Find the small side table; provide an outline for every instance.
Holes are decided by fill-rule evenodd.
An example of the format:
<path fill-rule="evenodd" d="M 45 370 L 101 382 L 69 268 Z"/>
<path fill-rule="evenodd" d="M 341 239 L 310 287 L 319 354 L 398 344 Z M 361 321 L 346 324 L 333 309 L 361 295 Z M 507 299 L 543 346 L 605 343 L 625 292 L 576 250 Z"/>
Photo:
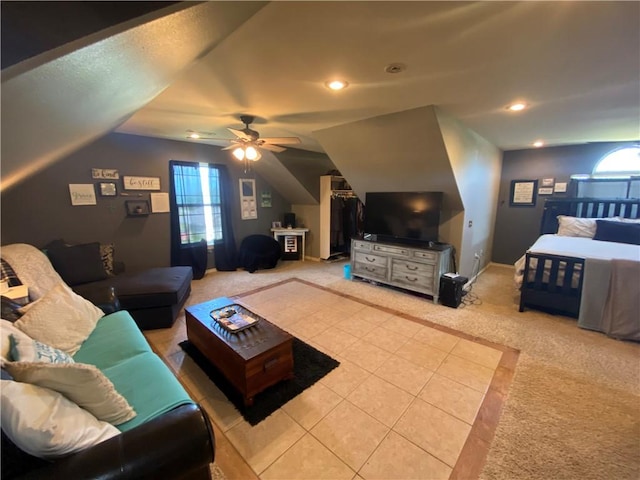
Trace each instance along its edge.
<path fill-rule="evenodd" d="M 272 228 L 271 231 L 275 239 L 279 241 L 279 237 L 294 236 L 300 236 L 302 244 L 301 251 L 301 260 L 304 261 L 305 259 L 305 245 L 306 233 L 310 230 L 307 228 Z"/>

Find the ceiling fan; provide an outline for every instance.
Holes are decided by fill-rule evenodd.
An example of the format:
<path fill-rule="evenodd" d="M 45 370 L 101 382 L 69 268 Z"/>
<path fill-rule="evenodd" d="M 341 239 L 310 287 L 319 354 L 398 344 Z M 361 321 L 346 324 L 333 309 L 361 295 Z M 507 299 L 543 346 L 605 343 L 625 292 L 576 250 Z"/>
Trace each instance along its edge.
<path fill-rule="evenodd" d="M 237 138 L 229 140 L 233 143 L 229 146 L 222 149 L 225 150 L 233 150 L 233 155 L 240 160 L 246 159 L 251 160 L 258 160 L 260 155 L 257 149 L 260 148 L 275 152 L 281 152 L 287 149 L 279 145 L 291 145 L 300 143 L 300 139 L 296 137 L 269 137 L 261 138 L 258 132 L 248 127 L 256 118 L 250 115 L 241 115 L 240 120 L 245 124 L 245 128 L 241 130 L 230 128 L 227 129 L 234 134 Z"/>

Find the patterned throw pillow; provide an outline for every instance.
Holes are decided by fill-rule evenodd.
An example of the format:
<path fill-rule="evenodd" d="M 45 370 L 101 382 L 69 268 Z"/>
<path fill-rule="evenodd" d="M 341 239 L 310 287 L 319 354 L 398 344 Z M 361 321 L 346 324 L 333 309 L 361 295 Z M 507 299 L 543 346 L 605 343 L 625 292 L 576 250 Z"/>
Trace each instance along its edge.
<path fill-rule="evenodd" d="M 1 258 L 0 273 L 0 281 L 7 281 L 9 287 L 12 287 L 22 285 L 22 283 L 18 277 L 13 269 L 7 261 Z"/>
<path fill-rule="evenodd" d="M 31 362 L 56 363 L 74 363 L 74 359 L 64 352 L 58 349 L 32 339 L 25 339 L 25 336 L 9 334 L 10 350 L 10 357 L 12 361 Z"/>
<path fill-rule="evenodd" d="M 114 276 L 114 244 L 110 243 L 111 244 L 100 244 L 100 253 L 103 265 L 106 273 L 110 276 Z"/>

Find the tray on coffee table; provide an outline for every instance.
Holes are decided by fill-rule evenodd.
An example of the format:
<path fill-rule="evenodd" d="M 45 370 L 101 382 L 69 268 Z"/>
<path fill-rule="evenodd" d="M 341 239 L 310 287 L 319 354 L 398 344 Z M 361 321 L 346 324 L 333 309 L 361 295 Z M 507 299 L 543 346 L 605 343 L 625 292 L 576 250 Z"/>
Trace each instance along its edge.
<path fill-rule="evenodd" d="M 222 308 L 211 310 L 210 315 L 216 324 L 221 326 L 223 329 L 232 333 L 237 333 L 246 329 L 254 326 L 260 321 L 260 317 L 255 314 L 241 305 L 235 303 Z"/>

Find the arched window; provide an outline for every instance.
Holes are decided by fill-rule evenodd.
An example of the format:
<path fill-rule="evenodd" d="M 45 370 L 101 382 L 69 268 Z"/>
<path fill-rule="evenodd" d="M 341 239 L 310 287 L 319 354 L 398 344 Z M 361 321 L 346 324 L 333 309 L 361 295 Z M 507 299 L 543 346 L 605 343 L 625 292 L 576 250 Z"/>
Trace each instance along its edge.
<path fill-rule="evenodd" d="M 576 197 L 609 198 L 640 198 L 640 144 L 616 149 L 608 153 L 596 164 L 591 175 L 573 175 L 571 179 L 575 184 Z"/>
<path fill-rule="evenodd" d="M 620 148 L 611 152 L 604 156 L 600 162 L 596 165 L 593 171 L 593 176 L 601 177 L 604 176 L 621 176 L 640 175 L 640 146 L 633 146 Z"/>

